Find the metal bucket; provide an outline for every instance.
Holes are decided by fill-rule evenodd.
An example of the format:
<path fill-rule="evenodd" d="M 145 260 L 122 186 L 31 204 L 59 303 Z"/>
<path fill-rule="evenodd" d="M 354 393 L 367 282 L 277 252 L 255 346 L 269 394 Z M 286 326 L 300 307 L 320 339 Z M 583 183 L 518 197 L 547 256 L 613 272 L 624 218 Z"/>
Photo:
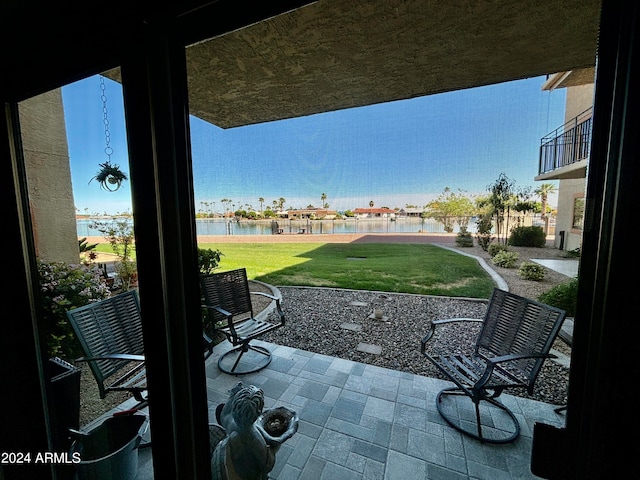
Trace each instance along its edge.
<path fill-rule="evenodd" d="M 142 415 L 123 415 L 109 418 L 96 428 L 85 434 L 75 435 L 76 439 L 70 447 L 71 459 L 79 456 L 80 460 L 75 466 L 79 480 L 134 480 L 137 474 L 138 464 L 138 449 L 142 436 L 146 431 L 148 424 L 147 416 Z"/>

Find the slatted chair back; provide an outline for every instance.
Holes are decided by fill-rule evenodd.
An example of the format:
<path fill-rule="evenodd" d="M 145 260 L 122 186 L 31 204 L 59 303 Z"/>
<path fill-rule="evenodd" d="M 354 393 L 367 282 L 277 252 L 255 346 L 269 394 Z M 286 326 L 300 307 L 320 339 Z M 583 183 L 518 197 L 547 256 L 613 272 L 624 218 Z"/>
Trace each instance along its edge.
<path fill-rule="evenodd" d="M 225 272 L 221 272 L 201 277 L 201 285 L 206 305 L 218 306 L 230 313 L 234 317 L 234 322 L 238 322 L 249 318 L 253 318 L 253 310 L 246 269 L 243 268 Z M 227 323 L 227 316 L 214 309 L 209 309 L 210 318 L 215 326 L 219 322 Z"/>
<path fill-rule="evenodd" d="M 87 358 L 101 358 L 88 362 L 92 372 L 98 384 L 101 398 L 105 398 L 111 379 L 121 372 L 132 360 L 125 358 L 119 360 L 113 355 L 144 355 L 144 349 L 139 301 L 136 291 L 131 290 L 98 302 L 90 304 L 68 311 L 67 316 Z"/>
<path fill-rule="evenodd" d="M 285 316 L 280 304 L 280 299 L 273 295 L 262 292 L 250 292 L 246 269 L 241 268 L 235 270 L 199 276 L 204 303 L 202 307 L 208 311 L 204 327 L 205 331 L 212 329 L 224 335 L 233 347 L 218 358 L 218 365 L 222 372 L 238 375 L 255 372 L 267 366 L 273 357 L 266 347 L 250 343 L 255 339 L 285 325 Z M 274 319 L 262 312 L 257 316 L 264 318 L 255 318 L 251 298 L 252 294 L 269 298 L 275 306 Z M 205 332 L 205 350 L 212 352 L 214 343 Z"/>
<path fill-rule="evenodd" d="M 535 381 L 544 362 L 561 327 L 565 314 L 563 310 L 496 288 L 491 297 L 475 347 L 476 354 L 486 358 L 514 354 L 529 355 L 533 357 L 508 363 L 509 372 L 521 380 L 529 393 L 533 392 Z"/>

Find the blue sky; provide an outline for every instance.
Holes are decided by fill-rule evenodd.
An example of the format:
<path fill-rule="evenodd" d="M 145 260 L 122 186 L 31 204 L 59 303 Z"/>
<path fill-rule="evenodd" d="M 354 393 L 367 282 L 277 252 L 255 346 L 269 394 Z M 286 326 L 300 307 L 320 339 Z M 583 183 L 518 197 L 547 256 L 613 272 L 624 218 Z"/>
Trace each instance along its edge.
<path fill-rule="evenodd" d="M 320 206 L 322 192 L 332 209 L 342 210 L 368 206 L 370 200 L 377 206 L 402 207 L 408 204 L 422 206 L 442 192 L 446 187 L 469 194 L 487 194 L 487 188 L 502 172 L 515 181 L 516 187 L 536 187 L 538 150 L 541 137 L 564 123 L 565 90 L 541 91 L 544 76 L 388 103 L 224 130 L 191 116 L 191 129 L 196 209 L 204 208 L 202 201 L 218 211 L 223 211 L 222 198 L 230 199 L 236 208 L 248 204 L 259 210 L 259 197 L 265 198 L 265 206 L 282 197 L 286 199 L 285 207 L 303 208 L 309 205 Z M 62 88 L 75 203 L 79 213 L 112 213 L 131 211 L 129 181 L 117 192 L 105 192 L 96 181 L 89 182 L 99 169 L 98 164 L 106 161 L 104 117 L 99 79 L 95 76 Z M 105 78 L 110 143 L 113 150 L 111 161 L 129 173 L 121 86 Z"/>

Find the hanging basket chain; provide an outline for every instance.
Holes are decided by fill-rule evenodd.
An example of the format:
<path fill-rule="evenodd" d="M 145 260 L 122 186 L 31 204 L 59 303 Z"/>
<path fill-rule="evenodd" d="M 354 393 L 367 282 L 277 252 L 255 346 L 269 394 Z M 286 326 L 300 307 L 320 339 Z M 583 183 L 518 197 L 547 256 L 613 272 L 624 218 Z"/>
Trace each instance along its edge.
<path fill-rule="evenodd" d="M 107 102 L 106 89 L 103 75 L 99 76 L 100 82 L 101 97 L 103 114 L 103 120 L 105 136 L 105 147 L 104 151 L 107 157 L 107 161 L 103 163 L 99 164 L 100 170 L 89 182 L 95 179 L 100 183 L 101 188 L 110 191 L 116 191 L 122 186 L 122 182 L 127 180 L 127 176 L 121 171 L 118 165 L 111 164 L 111 157 L 113 150 L 110 144 L 110 135 Z"/>
<path fill-rule="evenodd" d="M 104 77 L 100 75 L 100 84 L 102 105 L 104 130 L 105 134 L 105 147 L 104 151 L 108 158 L 109 163 L 113 150 L 110 145 L 110 135 L 108 115 L 107 102 L 107 97 L 106 97 Z"/>

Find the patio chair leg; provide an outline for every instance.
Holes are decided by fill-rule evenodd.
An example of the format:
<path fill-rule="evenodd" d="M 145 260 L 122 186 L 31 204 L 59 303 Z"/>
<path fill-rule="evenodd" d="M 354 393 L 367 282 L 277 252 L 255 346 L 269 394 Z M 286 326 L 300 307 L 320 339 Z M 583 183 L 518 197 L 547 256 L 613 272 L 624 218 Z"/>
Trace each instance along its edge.
<path fill-rule="evenodd" d="M 242 375 L 259 371 L 271 363 L 271 355 L 270 351 L 263 347 L 259 346 L 255 346 L 248 344 L 244 344 L 242 345 L 230 350 L 221 356 L 218 361 L 218 365 L 221 371 L 233 375 Z M 264 356 L 265 360 L 252 365 L 250 369 L 237 369 L 244 354 L 250 350 L 254 351 Z M 233 365 L 230 369 L 223 365 L 224 360 L 230 355 L 236 354 L 234 353 L 239 353 Z"/>
<path fill-rule="evenodd" d="M 482 397 L 477 403 L 463 390 L 457 387 L 450 387 L 439 392 L 437 396 L 436 405 L 438 412 L 447 423 L 453 428 L 462 433 L 483 443 L 498 444 L 503 444 L 512 442 L 520 435 L 520 426 L 518 421 L 513 412 L 500 402 L 490 397 Z M 513 427 L 513 432 L 505 437 L 495 438 L 488 438 L 483 435 L 480 419 L 480 401 L 487 401 L 507 414 L 511 420 Z M 476 413 L 477 433 L 473 431 L 465 429 L 460 423 L 460 419 L 453 420 L 451 413 L 445 412 L 442 405 L 443 397 L 448 396 L 460 396 L 465 397 L 474 403 Z"/>
<path fill-rule="evenodd" d="M 482 442 L 483 440 L 482 431 L 482 427 L 480 415 L 479 401 L 474 403 L 476 415 L 476 421 L 477 425 L 478 437 Z"/>

